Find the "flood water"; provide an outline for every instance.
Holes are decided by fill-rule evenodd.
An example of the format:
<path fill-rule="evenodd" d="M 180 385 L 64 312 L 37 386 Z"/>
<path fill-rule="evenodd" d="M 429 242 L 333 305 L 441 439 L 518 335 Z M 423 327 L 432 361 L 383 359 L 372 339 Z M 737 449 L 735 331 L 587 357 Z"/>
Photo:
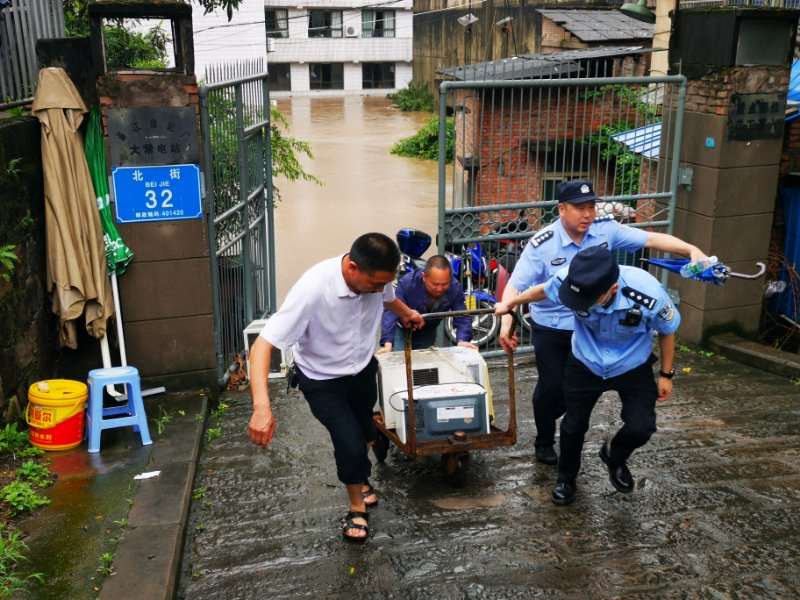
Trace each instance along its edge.
<path fill-rule="evenodd" d="M 321 179 L 323 186 L 308 182 L 275 181 L 283 197 L 275 212 L 278 297 L 279 303 L 302 272 L 320 260 L 346 251 L 357 236 L 368 231 L 381 231 L 393 238 L 400 227 L 416 227 L 435 236 L 437 220 L 437 165 L 435 161 L 411 159 L 390 154 L 390 147 L 400 139 L 414 134 L 431 116 L 426 113 L 404 113 L 393 107 L 388 99 L 361 97 L 333 98 L 306 98 L 281 99 L 277 105 L 290 123 L 289 135 L 311 143 L 314 158 L 302 160 L 307 171 Z"/>

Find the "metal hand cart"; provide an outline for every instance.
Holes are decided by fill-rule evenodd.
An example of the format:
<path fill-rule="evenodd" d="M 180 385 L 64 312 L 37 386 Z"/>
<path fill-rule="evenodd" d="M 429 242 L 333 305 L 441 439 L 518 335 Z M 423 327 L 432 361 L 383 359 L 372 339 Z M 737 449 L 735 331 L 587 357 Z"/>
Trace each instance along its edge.
<path fill-rule="evenodd" d="M 385 426 L 383 415 L 379 412 L 374 414 L 373 419 L 379 434 L 373 449 L 380 463 L 387 457 L 390 442 L 408 457 L 415 458 L 422 456 L 441 455 L 444 470 L 450 476 L 469 460 L 469 451 L 511 446 L 516 443 L 517 433 L 514 356 L 509 354 L 507 358 L 508 380 L 508 400 L 509 422 L 506 430 L 501 430 L 492 422 L 489 427 L 489 433 L 471 433 L 456 431 L 446 438 L 429 440 L 417 440 L 414 392 L 412 362 L 412 329 L 406 329 L 404 353 L 407 391 L 407 423 L 412 425 L 407 426 L 406 442 L 402 441 L 396 431 Z M 421 315 L 425 319 L 432 319 L 495 313 L 493 308 L 485 309 L 428 313 Z M 511 312 L 513 321 L 512 332 L 516 326 L 518 318 Z"/>

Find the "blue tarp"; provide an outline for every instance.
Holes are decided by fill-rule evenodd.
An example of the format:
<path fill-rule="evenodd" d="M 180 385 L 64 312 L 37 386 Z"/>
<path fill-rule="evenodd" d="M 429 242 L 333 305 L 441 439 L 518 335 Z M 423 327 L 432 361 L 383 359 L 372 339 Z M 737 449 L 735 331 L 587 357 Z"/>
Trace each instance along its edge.
<path fill-rule="evenodd" d="M 800 187 L 780 186 L 780 193 L 784 212 L 785 232 L 784 254 L 789 265 L 793 265 L 795 270 L 800 263 Z M 780 278 L 788 283 L 785 291 L 777 296 L 775 300 L 775 307 L 778 313 L 783 314 L 796 321 L 800 321 L 800 299 L 796 298 L 789 273 L 783 268 Z"/>

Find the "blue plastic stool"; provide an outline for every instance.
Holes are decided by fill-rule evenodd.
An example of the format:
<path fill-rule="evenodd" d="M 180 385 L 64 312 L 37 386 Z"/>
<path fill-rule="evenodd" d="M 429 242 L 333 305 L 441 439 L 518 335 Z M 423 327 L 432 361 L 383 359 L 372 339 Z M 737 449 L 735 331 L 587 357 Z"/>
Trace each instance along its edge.
<path fill-rule="evenodd" d="M 96 369 L 89 372 L 88 382 L 90 390 L 87 412 L 88 453 L 96 453 L 100 451 L 101 434 L 104 429 L 133 426 L 135 431 L 140 433 L 143 446 L 152 444 L 142 398 L 139 371 L 134 367 L 125 366 L 100 369 Z M 103 408 L 103 392 L 106 385 L 124 384 L 127 397 L 127 401 L 116 406 Z"/>

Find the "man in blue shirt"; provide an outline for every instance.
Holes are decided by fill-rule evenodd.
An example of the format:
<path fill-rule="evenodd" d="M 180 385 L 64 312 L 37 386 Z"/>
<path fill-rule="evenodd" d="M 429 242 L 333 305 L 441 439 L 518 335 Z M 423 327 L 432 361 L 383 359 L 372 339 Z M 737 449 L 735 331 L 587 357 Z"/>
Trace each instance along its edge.
<path fill-rule="evenodd" d="M 409 306 L 422 313 L 466 310 L 463 287 L 453 276 L 451 264 L 443 255 L 436 255 L 428 259 L 423 271 L 412 271 L 399 280 L 395 295 Z M 393 312 L 386 310 L 383 316 L 380 343 L 383 347 L 382 351 L 400 350 L 404 348 L 403 328 L 398 326 L 398 316 Z M 427 320 L 423 328 L 414 332 L 412 342 L 413 349 L 426 348 L 435 345 L 436 332 L 440 319 Z M 459 346 L 477 349 L 470 341 L 472 337 L 471 317 L 455 317 L 454 322 Z"/>
<path fill-rule="evenodd" d="M 583 179 L 560 183 L 557 190 L 559 218 L 532 237 L 526 246 L 503 293 L 502 301 L 508 302 L 530 287 L 545 282 L 559 270 L 568 266 L 575 255 L 583 249 L 594 246 L 603 246 L 613 251 L 622 250 L 633 252 L 647 248 L 690 257 L 694 261 L 707 258 L 698 248 L 671 235 L 643 230 L 619 224 L 611 217 L 596 218 L 595 203 L 598 199 L 593 191 L 591 182 Z M 555 465 L 559 459 L 553 449 L 557 419 L 564 414 L 563 395 L 563 374 L 570 347 L 570 341 L 574 325 L 573 313 L 556 299 L 530 305 L 536 362 L 539 378 L 533 393 L 533 405 L 537 434 L 535 445 L 536 458 L 539 462 Z M 510 317 L 505 317 L 502 324 L 499 340 L 506 352 L 511 350 L 509 334 L 511 323 Z"/>
<path fill-rule="evenodd" d="M 561 425 L 557 483 L 552 494 L 553 502 L 559 505 L 569 504 L 575 500 L 576 486 L 575 481 L 580 469 L 582 447 L 593 408 L 603 392 L 613 390 L 619 393 L 622 404 L 621 417 L 624 423 L 612 440 L 601 447 L 600 457 L 608 468 L 610 482 L 619 492 L 628 493 L 634 490 L 634 481 L 626 463 L 634 450 L 645 444 L 656 430 L 655 401 L 667 399 L 671 395 L 676 331 L 680 323 L 680 315 L 660 283 L 646 271 L 633 267 L 619 267 L 611 252 L 604 247 L 594 246 L 577 252 L 568 269 L 562 269 L 545 283 L 531 288 L 508 303 L 497 303 L 496 314 L 504 314 L 523 302 L 559 302 L 571 310 L 575 317 L 575 328 L 564 374 L 564 403 L 566 411 Z M 657 384 L 653 377 L 652 364 L 657 360 L 652 353 L 652 332 L 659 335 L 661 369 Z M 516 339 L 511 337 L 512 346 L 516 345 Z"/>

